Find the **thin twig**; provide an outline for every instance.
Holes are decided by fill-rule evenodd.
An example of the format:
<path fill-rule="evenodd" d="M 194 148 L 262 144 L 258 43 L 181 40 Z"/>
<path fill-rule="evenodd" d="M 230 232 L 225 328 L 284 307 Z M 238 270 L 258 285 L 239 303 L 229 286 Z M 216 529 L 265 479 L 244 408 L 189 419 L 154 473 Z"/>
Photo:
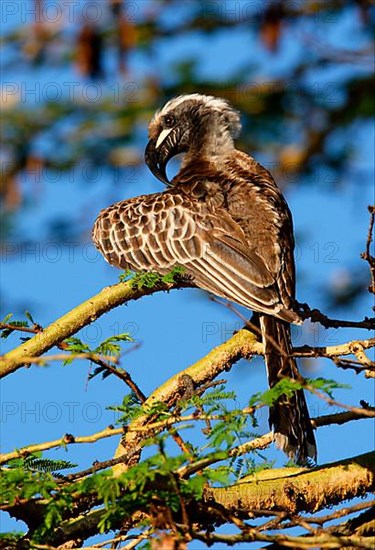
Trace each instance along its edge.
<path fill-rule="evenodd" d="M 92 443 L 104 438 L 110 437 L 117 435 L 123 434 L 123 428 L 114 428 L 112 426 L 88 436 L 78 436 L 76 437 L 70 434 L 66 434 L 60 439 L 27 446 L 12 452 L 6 453 L 0 455 L 0 464 L 16 458 L 29 456 L 31 454 L 35 452 L 43 451 L 58 447 L 64 447 L 67 445 L 73 444 Z"/>
<path fill-rule="evenodd" d="M 23 332 L 34 334 L 37 334 L 43 332 L 43 328 L 40 324 L 35 324 L 31 327 L 17 325 L 10 323 L 0 323 L 0 330 L 7 330 Z"/>
<path fill-rule="evenodd" d="M 91 475 L 97 472 L 111 467 L 121 463 L 126 458 L 123 456 L 121 457 L 117 457 L 103 461 L 96 461 L 92 466 L 88 468 L 75 473 L 66 475 L 63 479 L 55 479 L 56 483 L 64 485 L 68 482 L 72 482 L 84 477 Z M 133 448 L 125 457 L 128 459 L 140 452 L 140 448 Z"/>
<path fill-rule="evenodd" d="M 134 393 L 142 404 L 146 401 L 147 397 L 146 396 L 139 387 L 134 381 L 129 373 L 125 370 L 121 368 L 119 369 L 109 363 L 108 360 L 99 358 L 97 359 L 92 359 L 92 362 L 103 368 L 124 382 Z"/>
<path fill-rule="evenodd" d="M 168 418 L 145 425 L 141 426 L 129 426 L 125 428 L 114 428 L 111 426 L 101 431 L 88 436 L 79 436 L 75 437 L 70 434 L 66 434 L 60 439 L 24 447 L 15 451 L 0 455 L 0 464 L 21 456 L 27 456 L 34 452 L 47 450 L 57 447 L 78 443 L 90 443 L 95 442 L 101 439 L 125 433 L 132 432 L 148 435 L 153 432 L 171 428 L 174 424 L 201 421 L 206 422 L 207 419 L 212 420 L 225 420 L 228 416 L 224 414 L 199 414 L 193 413 L 193 414 L 178 416 L 173 414 Z M 258 406 L 245 408 L 241 410 L 241 414 L 246 415 L 252 415 L 258 409 L 265 405 L 256 405 Z"/>
<path fill-rule="evenodd" d="M 306 522 L 315 523 L 321 525 L 328 522 L 354 513 L 371 507 L 375 505 L 375 499 L 367 502 L 361 502 L 350 507 L 341 508 L 330 514 L 324 515 L 326 516 L 304 518 Z"/>
<path fill-rule="evenodd" d="M 0 464 L 21 456 L 25 457 L 35 452 L 43 451 L 62 446 L 73 444 L 93 443 L 101 439 L 123 434 L 125 429 L 119 428 L 108 427 L 100 431 L 88 436 L 74 436 L 70 434 L 66 434 L 60 439 L 50 441 L 24 447 L 13 452 L 5 453 L 0 455 Z M 319 427 L 334 424 L 342 424 L 362 418 L 367 418 L 367 409 L 364 408 L 354 413 L 350 411 L 317 417 L 311 420 L 314 427 Z M 206 419 L 193 414 L 194 415 L 175 417 L 159 422 L 144 426 L 132 428 L 132 427 L 127 428 L 131 431 L 137 431 L 145 433 L 163 427 L 167 427 L 174 423 L 190 421 L 201 421 Z M 235 448 L 230 451 L 230 456 L 238 456 L 256 448 L 264 448 L 270 444 L 272 440 L 272 432 L 241 445 Z M 198 464 L 200 469 L 207 465 L 207 459 L 195 462 L 194 467 Z M 254 411 L 248 409 L 244 409 L 243 413 L 250 414 Z M 210 464 L 217 460 L 209 458 Z"/>
<path fill-rule="evenodd" d="M 336 536 L 332 534 L 325 533 L 321 533 L 317 535 L 304 537 L 283 535 L 278 534 L 272 535 L 261 533 L 258 530 L 249 528 L 247 532 L 233 535 L 231 534 L 219 534 L 215 532 L 196 531 L 192 530 L 191 533 L 194 539 L 200 540 L 210 546 L 215 542 L 220 542 L 232 546 L 239 543 L 258 541 L 272 543 L 291 548 L 309 549 L 310 548 L 335 548 L 354 547 L 373 550 L 373 539 L 370 537 L 362 537 L 354 535 L 350 536 Z"/>
<path fill-rule="evenodd" d="M 361 254 L 361 258 L 368 262 L 370 270 L 371 278 L 371 284 L 368 288 L 370 293 L 375 294 L 375 257 L 371 253 L 371 246 L 373 238 L 373 233 L 375 218 L 375 206 L 367 206 L 370 213 L 370 220 L 369 227 L 366 244 L 366 251 Z"/>
<path fill-rule="evenodd" d="M 362 408 L 355 412 L 348 411 L 337 413 L 324 415 L 317 417 L 311 419 L 313 427 L 321 427 L 330 425 L 334 424 L 341 425 L 356 420 L 368 418 L 367 409 Z"/>
<path fill-rule="evenodd" d="M 331 319 L 317 309 L 310 309 L 307 304 L 299 304 L 303 311 L 301 311 L 301 316 L 304 320 L 309 319 L 313 322 L 318 322 L 326 328 L 363 328 L 369 330 L 375 330 L 375 318 L 370 318 L 366 317 L 361 321 L 350 321 L 334 319 Z"/>
<path fill-rule="evenodd" d="M 375 408 L 370 408 L 359 407 L 347 405 L 337 401 L 326 395 L 312 386 L 307 384 L 303 387 L 308 390 L 331 406 L 332 406 L 344 409 L 360 416 L 361 418 L 365 416 L 365 417 L 374 418 L 375 416 Z"/>

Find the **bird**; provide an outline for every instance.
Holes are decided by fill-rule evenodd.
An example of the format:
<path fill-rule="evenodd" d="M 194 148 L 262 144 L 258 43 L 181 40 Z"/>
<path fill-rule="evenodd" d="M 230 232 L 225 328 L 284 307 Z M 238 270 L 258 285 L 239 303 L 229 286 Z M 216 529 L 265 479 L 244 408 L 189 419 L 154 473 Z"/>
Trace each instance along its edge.
<path fill-rule="evenodd" d="M 93 227 L 93 241 L 108 263 L 119 268 L 139 272 L 155 271 L 162 275 L 170 272 L 176 265 L 181 266 L 196 287 L 252 310 L 259 320 L 269 384 L 272 389 L 281 379 L 300 379 L 296 361 L 292 355 L 291 324 L 302 324 L 295 297 L 294 234 L 292 216 L 285 199 L 269 171 L 248 154 L 235 148 L 235 141 L 241 130 L 240 114 L 226 99 L 197 93 L 174 97 L 155 113 L 149 125 L 149 140 L 145 150 L 145 162 L 153 175 L 166 185 L 162 192 L 143 195 L 119 202 L 101 211 Z M 276 445 L 299 465 L 310 465 L 317 461 L 317 448 L 303 388 L 290 395 L 282 395 L 270 406 L 269 421 Z M 178 174 L 170 180 L 167 175 L 168 160 L 184 152 Z"/>

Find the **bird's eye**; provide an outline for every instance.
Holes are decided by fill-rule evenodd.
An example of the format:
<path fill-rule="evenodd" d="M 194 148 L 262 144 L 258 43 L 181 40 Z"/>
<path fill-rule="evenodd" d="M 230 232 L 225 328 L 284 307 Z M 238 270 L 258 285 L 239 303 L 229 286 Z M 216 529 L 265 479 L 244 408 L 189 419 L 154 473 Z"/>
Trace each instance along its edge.
<path fill-rule="evenodd" d="M 164 126 L 167 128 L 172 128 L 175 124 L 175 118 L 173 115 L 169 114 L 163 118 L 163 120 Z"/>

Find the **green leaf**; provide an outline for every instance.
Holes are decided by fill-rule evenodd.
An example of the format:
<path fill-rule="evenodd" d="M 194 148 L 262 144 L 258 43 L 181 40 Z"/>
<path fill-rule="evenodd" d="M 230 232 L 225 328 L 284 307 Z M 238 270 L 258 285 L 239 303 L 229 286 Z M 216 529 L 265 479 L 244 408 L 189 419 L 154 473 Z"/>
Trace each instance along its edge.
<path fill-rule="evenodd" d="M 221 485 L 226 486 L 230 483 L 230 474 L 232 473 L 232 469 L 230 467 L 223 465 L 225 466 L 218 466 L 217 468 L 207 469 L 205 472 L 207 479 L 213 483 L 217 483 Z"/>
<path fill-rule="evenodd" d="M 24 465 L 26 469 L 33 471 L 37 471 L 46 473 L 50 473 L 54 474 L 60 470 L 70 469 L 77 467 L 77 464 L 74 464 L 68 461 L 57 459 L 59 460 L 54 460 L 46 458 L 36 458 L 33 456 L 29 456 L 24 459 Z"/>
<path fill-rule="evenodd" d="M 253 396 L 252 397 L 249 402 L 249 407 L 259 404 L 270 406 L 282 396 L 291 397 L 297 390 L 301 389 L 305 386 L 296 380 L 288 378 L 284 378 L 278 382 L 275 386 L 269 389 L 262 393 L 258 393 Z"/>
<path fill-rule="evenodd" d="M 194 475 L 182 485 L 182 494 L 190 497 L 196 500 L 200 500 L 203 495 L 203 490 L 207 482 L 207 477 L 203 475 Z"/>
<path fill-rule="evenodd" d="M 121 352 L 121 347 L 117 342 L 133 342 L 134 340 L 129 333 L 123 333 L 118 335 L 112 336 L 103 341 L 96 349 L 95 347 L 94 353 L 102 355 L 114 355 L 118 356 Z"/>
<path fill-rule="evenodd" d="M 66 350 L 71 352 L 74 353 L 87 353 L 91 352 L 90 348 L 79 339 L 79 338 L 75 337 L 71 337 L 65 340 L 64 339 L 64 344 L 66 344 L 67 345 Z"/>
<path fill-rule="evenodd" d="M 45 516 L 44 522 L 46 529 L 50 529 L 54 527 L 59 523 L 61 522 L 62 518 L 61 512 L 57 506 L 54 506 L 50 505 Z"/>
<path fill-rule="evenodd" d="M 34 325 L 36 324 L 31 314 L 26 309 L 25 314 L 26 318 Z"/>
<path fill-rule="evenodd" d="M 185 271 L 185 267 L 177 265 L 172 268 L 172 269 L 169 273 L 163 276 L 162 275 L 162 279 L 163 283 L 172 284 L 178 281 L 176 280 L 183 275 Z"/>
<path fill-rule="evenodd" d="M 330 379 L 325 379 L 320 377 L 315 379 L 307 379 L 307 384 L 312 387 L 325 393 L 331 398 L 333 399 L 333 389 L 351 389 L 351 386 L 346 384 L 342 384 Z"/>
<path fill-rule="evenodd" d="M 13 317 L 13 313 L 9 313 L 3 318 L 2 323 L 8 323 L 9 320 Z"/>
<path fill-rule="evenodd" d="M 135 273 L 133 277 L 130 278 L 132 287 L 133 289 L 142 290 L 142 288 L 153 288 L 157 285 L 163 283 L 171 284 L 177 281 L 179 277 L 183 275 L 185 268 L 177 265 L 172 268 L 170 272 L 164 275 L 160 275 L 159 273 L 150 271 L 151 272 L 141 272 Z M 125 274 L 128 276 L 128 273 Z"/>
<path fill-rule="evenodd" d="M 111 410 L 122 414 L 121 415 L 116 422 L 118 424 L 126 424 L 131 421 L 143 414 L 143 410 L 141 406 L 140 402 L 137 396 L 132 392 L 125 396 L 121 405 L 114 405 L 106 407 L 108 411 Z"/>
<path fill-rule="evenodd" d="M 132 289 L 142 290 L 144 288 L 149 288 L 149 289 L 153 288 L 162 281 L 161 277 L 158 273 L 154 272 L 148 272 L 144 273 L 136 273 L 136 274 L 131 281 Z"/>

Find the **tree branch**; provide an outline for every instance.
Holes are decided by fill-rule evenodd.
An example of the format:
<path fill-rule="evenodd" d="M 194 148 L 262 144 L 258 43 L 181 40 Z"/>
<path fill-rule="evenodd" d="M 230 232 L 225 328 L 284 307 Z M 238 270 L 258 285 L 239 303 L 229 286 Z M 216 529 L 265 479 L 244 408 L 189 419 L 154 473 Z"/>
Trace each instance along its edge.
<path fill-rule="evenodd" d="M 108 427 L 93 434 L 86 436 L 78 436 L 76 437 L 70 434 L 66 434 L 60 439 L 52 440 L 52 441 L 26 446 L 13 452 L 5 453 L 0 455 L 0 464 L 7 462 L 15 458 L 25 457 L 35 452 L 43 451 L 58 447 L 63 447 L 72 444 L 92 443 L 102 439 L 122 434 L 124 430 L 121 428 Z"/>
<path fill-rule="evenodd" d="M 312 536 L 301 537 L 285 535 L 274 535 L 264 534 L 255 529 L 248 529 L 248 531 L 243 533 L 234 535 L 218 534 L 214 532 L 193 531 L 193 535 L 195 539 L 203 541 L 209 546 L 216 542 L 226 544 L 230 546 L 241 543 L 248 542 L 261 542 L 276 543 L 275 548 L 285 547 L 287 548 L 310 549 L 308 548 L 332 549 L 343 548 L 347 547 L 373 550 L 373 541 L 370 537 L 350 536 L 336 536 L 332 534 L 323 533 Z"/>
<path fill-rule="evenodd" d="M 256 339 L 256 336 L 247 330 L 240 330 L 229 340 L 213 349 L 204 357 L 183 371 L 176 374 L 153 392 L 143 405 L 147 408 L 158 402 L 162 402 L 170 409 L 183 395 L 185 388 L 183 380 L 184 375 L 191 378 L 195 386 L 199 386 L 212 380 L 221 373 L 229 368 L 240 359 L 245 358 L 249 359 L 256 353 L 260 353 L 263 347 Z M 145 414 L 135 419 L 130 425 L 131 430 L 125 434 L 116 451 L 115 458 L 122 455 L 126 458 L 128 450 L 133 448 L 138 445 L 141 437 L 141 428 L 149 423 L 152 419 L 149 414 Z M 113 469 L 118 474 L 126 470 L 125 464 L 120 464 Z"/>
<path fill-rule="evenodd" d="M 290 468 L 267 470 L 247 477 L 239 483 L 226 488 L 207 488 L 204 495 L 204 502 L 208 505 L 213 502 L 224 507 L 228 511 L 236 512 L 241 517 L 248 517 L 249 510 L 253 509 L 270 511 L 278 510 L 294 514 L 302 511 L 314 513 L 318 510 L 354 497 L 361 496 L 374 489 L 375 478 L 374 474 L 375 458 L 375 453 L 371 452 L 348 459 L 308 470 L 301 468 Z"/>
<path fill-rule="evenodd" d="M 264 449 L 268 447 L 273 442 L 273 432 L 268 432 L 268 433 L 253 439 L 231 449 L 228 454 L 229 457 L 237 457 L 255 450 Z M 332 425 L 333 424 L 341 425 L 362 418 L 367 418 L 366 414 L 361 415 L 351 412 L 343 412 L 334 414 L 321 416 L 311 419 L 311 422 L 314 428 Z M 187 477 L 206 467 L 224 460 L 227 458 L 206 457 L 186 466 L 181 467 L 178 472 L 181 477 Z"/>
<path fill-rule="evenodd" d="M 369 330 L 375 330 L 375 317 L 371 318 L 365 317 L 365 319 L 361 321 L 350 321 L 334 319 L 331 319 L 317 309 L 310 309 L 307 304 L 298 304 L 302 308 L 301 315 L 304 320 L 311 319 L 311 322 L 318 322 L 326 328 L 363 328 Z"/>
<path fill-rule="evenodd" d="M 348 507 L 341 508 L 329 514 L 322 516 L 314 516 L 303 519 L 308 523 L 312 523 L 322 525 L 335 519 L 341 518 L 345 516 L 350 515 L 356 512 L 375 506 L 375 500 L 370 501 L 361 502 L 352 506 Z"/>
<path fill-rule="evenodd" d="M 0 379 L 24 366 L 26 358 L 38 357 L 95 320 L 108 311 L 131 300 L 136 300 L 143 296 L 159 291 L 169 291 L 176 288 L 189 287 L 191 283 L 181 281 L 172 284 L 160 283 L 151 288 L 133 288 L 131 280 L 102 289 L 99 293 L 82 303 L 66 314 L 61 317 L 32 338 L 6 354 L 0 360 Z"/>
<path fill-rule="evenodd" d="M 370 215 L 370 220 L 369 227 L 366 244 L 366 251 L 361 254 L 361 258 L 368 262 L 370 270 L 371 278 L 371 284 L 368 289 L 370 293 L 375 294 L 375 257 L 371 253 L 371 246 L 373 238 L 373 231 L 375 219 L 375 206 L 369 206 L 368 208 Z"/>
<path fill-rule="evenodd" d="M 2 323 L 1 321 L 0 326 L 0 330 L 16 331 L 34 334 L 37 334 L 43 331 L 43 327 L 37 324 L 34 324 L 33 327 L 22 326 L 12 323 Z"/>
<path fill-rule="evenodd" d="M 375 338 L 371 338 L 364 340 L 355 340 L 342 344 L 332 346 L 314 347 L 306 345 L 293 348 L 293 355 L 297 357 L 337 357 L 343 355 L 356 355 L 357 351 L 363 349 L 369 349 L 375 347 Z M 367 361 L 363 364 L 367 365 Z"/>
<path fill-rule="evenodd" d="M 205 488 L 201 503 L 194 502 L 189 505 L 188 510 L 191 521 L 203 521 L 206 526 L 212 523 L 227 523 L 232 515 L 238 518 L 248 519 L 249 515 L 266 516 L 279 511 L 291 514 L 302 512 L 314 512 L 345 500 L 364 495 L 374 489 L 374 465 L 375 453 L 369 453 L 313 469 L 295 468 L 286 468 L 274 470 L 264 470 L 246 478 L 232 486 L 224 488 Z M 68 540 L 73 540 L 77 537 L 87 538 L 97 532 L 97 526 L 106 512 L 105 508 L 99 508 L 61 523 L 53 538 L 53 542 L 60 544 Z M 120 527 L 124 519 L 120 517 L 117 524 L 113 524 L 112 528 Z M 221 509 L 225 510 L 225 515 L 217 513 Z M 246 538 L 241 541 L 263 539 Z M 249 529 L 255 534 L 260 531 Z M 195 532 L 193 538 L 199 538 Z M 160 491 L 160 479 L 158 488 Z"/>
<path fill-rule="evenodd" d="M 190 280 L 183 280 L 173 283 L 166 283 L 160 282 L 151 288 L 134 288 L 131 280 L 126 282 L 107 287 L 91 298 L 82 303 L 47 327 L 42 329 L 37 326 L 27 330 L 33 333 L 37 330 L 35 336 L 9 352 L 0 358 L 0 379 L 24 366 L 33 362 L 33 358 L 37 358 L 75 333 L 85 326 L 93 322 L 102 315 L 110 310 L 131 300 L 136 300 L 143 296 L 159 291 L 168 291 L 178 288 L 184 288 L 193 286 Z M 309 317 L 315 322 L 319 322 L 326 327 L 359 327 L 369 329 L 375 329 L 375 319 L 367 319 L 363 321 L 353 322 L 338 320 L 332 320 L 317 310 L 309 310 L 305 303 L 305 318 Z M 260 343 L 258 350 L 253 352 L 260 355 L 263 351 Z"/>
<path fill-rule="evenodd" d="M 303 387 L 308 390 L 331 406 L 342 408 L 353 413 L 358 415 L 362 418 L 364 416 L 370 418 L 375 418 L 375 408 L 368 406 L 363 406 L 359 407 L 347 405 L 333 399 L 321 391 L 316 389 L 311 384 L 307 384 Z"/>

